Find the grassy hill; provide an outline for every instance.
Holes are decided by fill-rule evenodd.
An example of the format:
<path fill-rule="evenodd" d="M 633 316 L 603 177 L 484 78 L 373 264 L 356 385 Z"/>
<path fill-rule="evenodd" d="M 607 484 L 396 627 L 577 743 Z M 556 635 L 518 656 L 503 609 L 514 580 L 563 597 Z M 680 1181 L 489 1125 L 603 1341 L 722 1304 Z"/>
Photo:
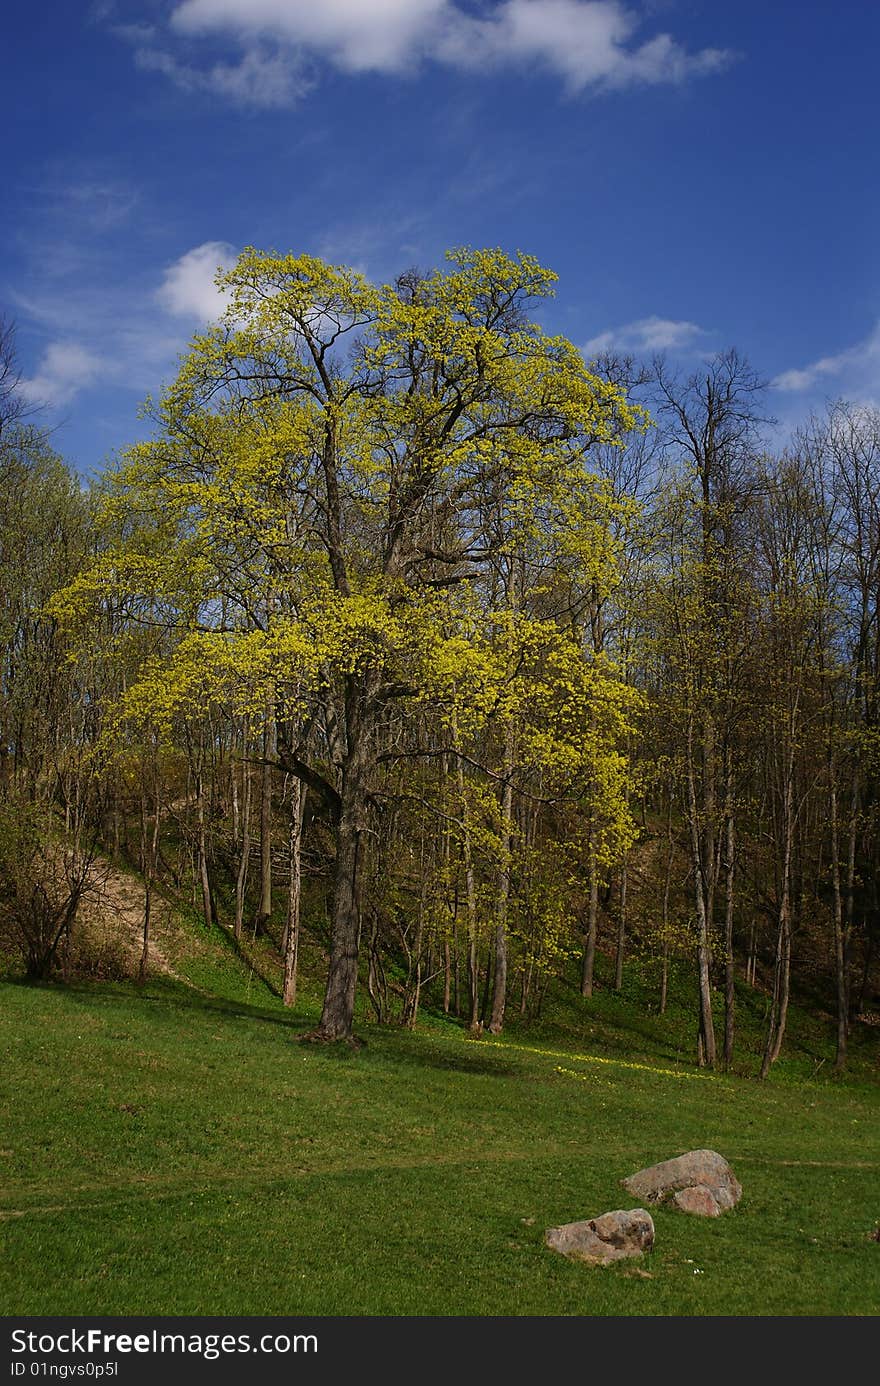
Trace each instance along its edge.
<path fill-rule="evenodd" d="M 877 1029 L 858 1026 L 849 1074 L 831 1077 L 831 1025 L 795 1009 L 785 1054 L 765 1084 L 755 1079 L 765 997 L 743 989 L 738 1071 L 726 1076 L 695 1068 L 691 978 L 676 974 L 667 1014 L 657 1016 L 651 963 L 632 963 L 620 995 L 601 987 L 590 1004 L 563 984 L 550 997 L 541 1023 L 526 1030 L 514 1017 L 502 1038 L 469 1039 L 457 1022 L 425 1009 L 417 1032 L 360 1022 L 366 1047 L 357 1052 L 296 1042 L 316 1019 L 320 997 L 320 942 L 312 940 L 298 1006 L 289 1012 L 273 993 L 269 944 L 236 951 L 230 940 L 181 917 L 166 920 L 160 943 L 166 968 L 147 983 L 2 984 L 0 1008 L 6 1117 L 0 1151 L 0 1306 L 4 1314 L 635 1315 L 868 1315 L 880 1312 L 880 1244 L 877 1240 L 880 1112 Z M 745 1190 L 739 1208 L 715 1221 L 656 1210 L 656 1250 L 644 1261 L 597 1270 L 566 1261 L 542 1246 L 545 1227 L 633 1204 L 619 1181 L 643 1165 L 704 1145 L 728 1157 Z"/>

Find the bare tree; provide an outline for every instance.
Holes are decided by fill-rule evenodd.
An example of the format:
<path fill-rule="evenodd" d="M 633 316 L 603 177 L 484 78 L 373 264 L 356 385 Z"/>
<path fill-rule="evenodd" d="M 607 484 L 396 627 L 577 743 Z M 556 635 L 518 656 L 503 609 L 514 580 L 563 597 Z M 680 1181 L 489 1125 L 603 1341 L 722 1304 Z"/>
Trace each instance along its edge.
<path fill-rule="evenodd" d="M 21 373 L 18 362 L 15 337 L 15 324 L 4 315 L 0 313 L 0 434 L 7 428 L 22 418 L 26 411 L 26 402 L 21 393 Z"/>
<path fill-rule="evenodd" d="M 671 371 L 663 358 L 655 358 L 653 373 L 657 414 L 664 432 L 665 451 L 678 464 L 684 463 L 684 481 L 680 491 L 685 541 L 690 544 L 692 597 L 687 620 L 676 619 L 685 647 L 685 801 L 691 858 L 700 1000 L 699 1057 L 711 1067 L 716 1061 L 716 1042 L 712 1015 L 711 972 L 716 892 L 722 861 L 725 866 L 725 950 L 732 950 L 735 833 L 732 752 L 736 715 L 735 677 L 741 589 L 747 584 L 743 527 L 755 489 L 753 461 L 763 418 L 759 407 L 764 384 L 745 358 L 733 348 L 712 358 L 701 371 L 684 380 Z M 729 1063 L 733 1041 L 733 972 L 727 963 L 725 1057 Z"/>

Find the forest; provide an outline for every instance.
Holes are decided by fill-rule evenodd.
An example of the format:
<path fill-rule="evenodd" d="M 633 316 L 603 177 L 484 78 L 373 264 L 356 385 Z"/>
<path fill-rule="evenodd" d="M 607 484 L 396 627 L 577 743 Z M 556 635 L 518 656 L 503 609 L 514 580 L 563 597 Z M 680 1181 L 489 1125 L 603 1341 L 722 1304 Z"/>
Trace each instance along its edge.
<path fill-rule="evenodd" d="M 767 387 L 739 348 L 708 357 L 688 376 L 664 361 L 608 354 L 592 360 L 540 323 L 556 277 L 527 254 L 457 249 L 439 271 L 408 270 L 388 286 L 315 258 L 247 249 L 220 279 L 230 304 L 222 321 L 194 338 L 174 380 L 143 408 L 149 431 L 87 483 L 60 455 L 18 391 L 13 325 L 4 327 L 0 389 L 0 946 L 7 974 L 42 981 L 115 977 L 113 957 L 90 950 L 82 914 L 108 862 L 124 867 L 138 884 L 140 981 L 152 971 L 156 901 L 171 899 L 243 950 L 265 943 L 285 1006 L 296 1006 L 304 948 L 320 961 L 323 1004 L 309 1040 L 358 1044 L 357 1016 L 414 1030 L 427 1006 L 474 1035 L 499 1035 L 513 1015 L 531 1023 L 563 980 L 578 992 L 586 1016 L 596 987 L 621 992 L 632 960 L 650 960 L 661 1015 L 673 971 L 693 978 L 692 1060 L 708 1069 L 735 1065 L 743 988 L 763 997 L 762 1079 L 783 1052 L 793 995 L 829 1027 L 836 1070 L 844 1069 L 853 1025 L 877 1023 L 880 719 L 880 412 L 839 399 L 781 440 Z"/>

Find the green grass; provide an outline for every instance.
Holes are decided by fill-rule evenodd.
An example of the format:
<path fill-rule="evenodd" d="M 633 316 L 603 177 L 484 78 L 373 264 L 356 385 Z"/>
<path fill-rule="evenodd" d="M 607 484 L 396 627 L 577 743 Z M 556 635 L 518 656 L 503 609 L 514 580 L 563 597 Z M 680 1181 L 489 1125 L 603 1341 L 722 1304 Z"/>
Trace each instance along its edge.
<path fill-rule="evenodd" d="M 701 1074 L 692 1065 L 692 1015 L 679 995 L 664 1018 L 646 1010 L 651 968 L 633 965 L 623 999 L 601 991 L 587 1009 L 573 990 L 561 989 L 540 1026 L 512 1026 L 501 1042 L 467 1039 L 458 1026 L 430 1014 L 417 1034 L 360 1023 L 368 1046 L 359 1052 L 296 1043 L 316 1017 L 319 985 L 306 985 L 301 1005 L 291 1014 L 228 945 L 205 938 L 172 958 L 194 987 L 159 979 L 146 986 L 1 986 L 0 1011 L 5 1116 L 0 1142 L 0 1309 L 4 1314 L 533 1315 L 870 1315 L 880 1312 L 880 1244 L 870 1238 L 880 1213 L 880 1107 L 876 1043 L 856 1042 L 852 1075 L 842 1082 L 829 1074 L 827 1028 L 795 1014 L 789 1051 L 764 1084 L 753 1078 L 761 1018 L 744 1003 L 741 1071 L 731 1076 Z M 597 1270 L 564 1260 L 542 1246 L 545 1227 L 633 1204 L 620 1179 L 645 1164 L 703 1145 L 727 1155 L 745 1190 L 738 1209 L 714 1221 L 656 1210 L 656 1250 L 643 1262 Z"/>

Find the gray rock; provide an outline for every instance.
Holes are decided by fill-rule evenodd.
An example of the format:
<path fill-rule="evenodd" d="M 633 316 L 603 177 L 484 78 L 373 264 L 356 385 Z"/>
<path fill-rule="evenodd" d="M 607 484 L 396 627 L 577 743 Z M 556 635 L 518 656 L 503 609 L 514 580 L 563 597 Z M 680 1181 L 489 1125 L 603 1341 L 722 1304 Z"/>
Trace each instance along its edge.
<path fill-rule="evenodd" d="M 621 1259 L 641 1256 L 654 1246 L 654 1225 L 650 1214 L 643 1209 L 608 1211 L 594 1219 L 570 1223 L 545 1230 L 545 1244 L 552 1249 L 572 1259 L 580 1260 L 592 1265 L 603 1265 Z"/>
<path fill-rule="evenodd" d="M 671 1201 L 681 1210 L 695 1215 L 709 1217 L 716 1217 L 721 1214 L 722 1209 L 712 1190 L 704 1185 L 695 1185 L 675 1192 Z"/>
<path fill-rule="evenodd" d="M 742 1189 L 727 1161 L 721 1155 L 709 1150 L 697 1150 L 642 1170 L 622 1181 L 624 1186 L 633 1196 L 655 1204 L 671 1200 L 683 1211 L 703 1216 L 715 1216 L 735 1206 L 741 1198 Z"/>

